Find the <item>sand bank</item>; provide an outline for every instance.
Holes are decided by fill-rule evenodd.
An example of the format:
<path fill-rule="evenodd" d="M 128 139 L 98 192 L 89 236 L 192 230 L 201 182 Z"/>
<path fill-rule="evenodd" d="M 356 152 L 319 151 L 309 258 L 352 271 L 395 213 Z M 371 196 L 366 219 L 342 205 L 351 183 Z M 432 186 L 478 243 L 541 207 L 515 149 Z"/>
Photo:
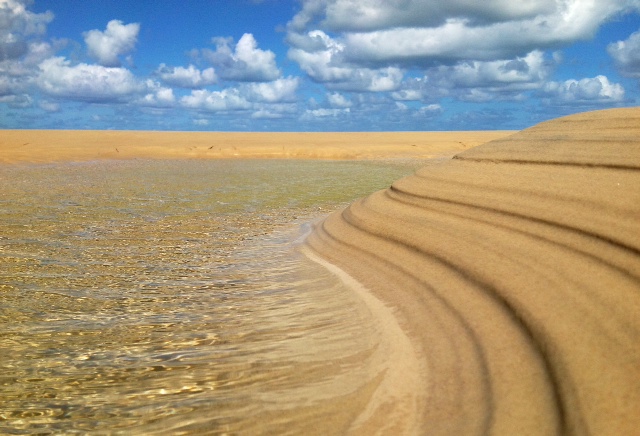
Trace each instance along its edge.
<path fill-rule="evenodd" d="M 585 113 L 551 121 L 462 153 L 452 159 L 433 162 L 416 173 L 328 217 L 308 238 L 309 247 L 362 283 L 394 310 L 423 361 L 420 411 L 416 418 L 427 434 L 544 434 L 636 435 L 640 426 L 640 108 Z"/>
<path fill-rule="evenodd" d="M 327 159 L 366 159 L 411 158 L 423 159 L 455 153 L 513 133 L 508 131 L 419 132 L 367 133 L 236 133 L 200 132 L 97 131 L 31 130 L 2 130 L 0 134 L 0 163 L 43 163 L 61 161 L 83 161 L 101 159 L 132 159 L 141 158 L 166 159 L 272 158 Z"/>

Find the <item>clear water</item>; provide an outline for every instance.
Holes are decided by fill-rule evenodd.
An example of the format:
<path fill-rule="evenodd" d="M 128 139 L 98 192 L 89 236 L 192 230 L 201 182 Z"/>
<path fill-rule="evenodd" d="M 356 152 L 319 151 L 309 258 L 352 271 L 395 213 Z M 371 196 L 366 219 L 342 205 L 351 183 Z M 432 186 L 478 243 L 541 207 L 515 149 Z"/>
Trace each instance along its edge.
<path fill-rule="evenodd" d="M 295 242 L 307 222 L 412 172 L 415 166 L 366 162 L 233 160 L 227 161 L 134 161 L 1 167 L 0 177 L 0 433 L 11 434 L 327 434 L 342 433 L 361 412 L 380 379 L 378 326 L 364 304 L 335 277 L 297 251 Z"/>

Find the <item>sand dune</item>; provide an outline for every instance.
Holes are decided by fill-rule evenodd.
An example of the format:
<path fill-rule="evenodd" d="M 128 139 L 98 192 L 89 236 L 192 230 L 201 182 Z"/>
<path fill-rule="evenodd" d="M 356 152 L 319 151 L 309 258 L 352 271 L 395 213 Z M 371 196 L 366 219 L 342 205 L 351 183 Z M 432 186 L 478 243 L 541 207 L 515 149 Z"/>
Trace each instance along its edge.
<path fill-rule="evenodd" d="M 43 163 L 59 161 L 82 161 L 104 159 L 133 159 L 137 158 L 172 159 L 270 158 L 333 159 L 430 158 L 436 156 L 452 154 L 513 133 L 508 131 L 451 132 L 319 133 L 249 133 L 191 132 L 98 131 L 31 130 L 0 130 L 0 163 Z"/>
<path fill-rule="evenodd" d="M 535 434 L 628 435 L 640 433 L 640 108 L 585 113 L 551 121 L 431 164 L 417 172 L 325 219 L 308 238 L 310 248 L 369 288 L 373 294 L 392 307 L 422 360 L 419 414 L 414 417 L 426 434 Z"/>

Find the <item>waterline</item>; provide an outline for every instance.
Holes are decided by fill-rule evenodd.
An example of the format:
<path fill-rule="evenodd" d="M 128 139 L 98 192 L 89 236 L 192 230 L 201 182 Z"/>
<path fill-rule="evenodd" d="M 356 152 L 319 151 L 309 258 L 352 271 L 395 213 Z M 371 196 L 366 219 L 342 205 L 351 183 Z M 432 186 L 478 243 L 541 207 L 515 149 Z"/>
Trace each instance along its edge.
<path fill-rule="evenodd" d="M 345 429 L 362 412 L 380 383 L 378 325 L 368 306 L 333 275 L 294 249 L 300 225 L 354 198 L 383 187 L 411 170 L 403 166 L 350 162 L 279 161 L 131 161 L 2 168 L 0 183 L 4 193 L 0 206 L 0 221 L 4 230 L 0 240 L 1 344 L 6 356 L 0 364 L 0 394 L 3 398 L 0 431 L 18 434 L 98 431 L 111 433 L 160 434 L 195 431 L 212 434 L 231 432 L 270 433 L 333 432 Z"/>

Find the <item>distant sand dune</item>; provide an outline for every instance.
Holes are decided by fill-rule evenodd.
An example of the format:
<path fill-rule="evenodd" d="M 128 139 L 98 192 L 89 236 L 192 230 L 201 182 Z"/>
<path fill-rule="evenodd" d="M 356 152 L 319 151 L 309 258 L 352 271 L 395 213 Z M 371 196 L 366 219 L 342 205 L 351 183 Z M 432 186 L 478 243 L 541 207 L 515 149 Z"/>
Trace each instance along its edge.
<path fill-rule="evenodd" d="M 356 133 L 250 133 L 194 132 L 103 131 L 27 130 L 2 130 L 0 134 L 0 163 L 44 163 L 62 161 L 81 161 L 107 159 L 213 159 L 246 158 L 317 159 L 344 159 L 429 158 L 442 155 L 449 155 L 513 133 L 508 131 L 452 132 L 378 132 Z"/>
<path fill-rule="evenodd" d="M 415 418 L 426 434 L 492 434 L 511 435 L 538 434 L 625 435 L 640 434 L 640 108 L 585 113 L 551 121 L 462 153 L 450 160 L 434 162 L 412 175 L 328 217 L 308 238 L 308 246 L 369 288 L 373 294 L 392 307 L 423 361 L 420 412 Z"/>

